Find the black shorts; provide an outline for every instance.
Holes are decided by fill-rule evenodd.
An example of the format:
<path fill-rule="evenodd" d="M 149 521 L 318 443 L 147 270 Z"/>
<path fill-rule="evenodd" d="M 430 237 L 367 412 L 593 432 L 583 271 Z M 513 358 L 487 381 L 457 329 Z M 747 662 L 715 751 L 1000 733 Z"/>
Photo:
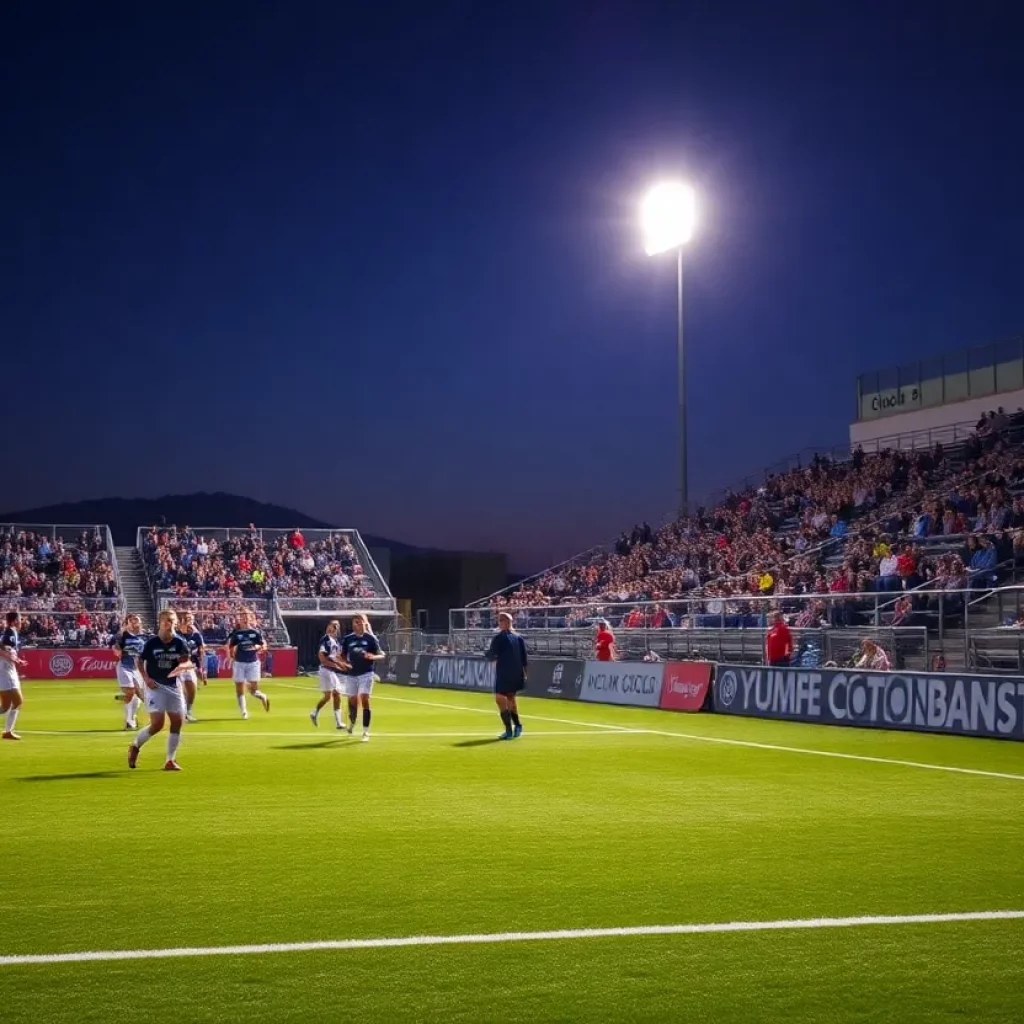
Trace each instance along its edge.
<path fill-rule="evenodd" d="M 513 696 L 525 689 L 526 685 L 525 680 L 519 680 L 518 682 L 514 681 L 496 681 L 494 691 L 496 694 L 504 696 Z"/>

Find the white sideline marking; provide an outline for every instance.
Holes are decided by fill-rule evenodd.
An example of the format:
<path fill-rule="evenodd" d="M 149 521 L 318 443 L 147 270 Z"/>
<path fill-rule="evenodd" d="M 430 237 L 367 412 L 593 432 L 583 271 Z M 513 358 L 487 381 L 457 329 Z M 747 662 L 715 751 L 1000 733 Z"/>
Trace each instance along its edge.
<path fill-rule="evenodd" d="M 219 732 L 195 731 L 197 725 L 203 724 L 200 720 L 187 727 L 183 733 L 189 743 L 196 739 L 302 738 L 309 739 L 333 735 L 339 740 L 347 738 L 357 739 L 356 733 L 349 737 L 327 723 L 321 731 L 311 729 L 301 732 L 260 732 L 244 730 L 233 732 Z M 370 734 L 375 738 L 497 738 L 497 730 L 487 731 L 390 732 L 373 730 Z M 614 732 L 589 732 L 585 730 L 538 730 L 528 729 L 521 738 L 552 737 L 566 737 L 599 738 L 607 736 L 630 735 L 628 731 Z M 130 730 L 110 730 L 100 733 L 85 733 L 72 730 L 18 730 L 23 735 L 58 736 L 82 736 L 98 738 L 118 737 L 124 739 L 135 734 Z M 361 732 L 361 726 L 356 725 L 357 732 Z"/>
<path fill-rule="evenodd" d="M 1024 911 L 1012 910 L 896 916 L 871 916 L 628 927 L 569 929 L 547 931 L 401 937 L 202 947 L 188 947 L 141 950 L 117 950 L 0 956 L 0 966 L 176 958 L 227 955 L 250 955 L 310 951 L 368 949 L 420 946 L 464 945 L 602 938 L 794 930 L 1024 919 Z"/>

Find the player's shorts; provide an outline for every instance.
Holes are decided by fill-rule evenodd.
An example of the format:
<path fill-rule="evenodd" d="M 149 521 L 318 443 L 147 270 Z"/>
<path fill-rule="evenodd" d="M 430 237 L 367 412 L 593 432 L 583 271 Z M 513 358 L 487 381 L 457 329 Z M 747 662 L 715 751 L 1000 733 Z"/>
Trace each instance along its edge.
<path fill-rule="evenodd" d="M 236 660 L 233 666 L 233 681 L 236 683 L 258 683 L 261 677 L 260 664 L 258 661 L 254 662 L 240 662 Z"/>
<path fill-rule="evenodd" d="M 319 670 L 319 689 L 326 693 L 341 692 L 343 688 L 342 681 L 340 674 L 321 666 Z"/>
<path fill-rule="evenodd" d="M 137 670 L 133 667 L 118 662 L 116 666 L 116 675 L 119 686 L 123 689 L 136 689 L 141 690 L 144 685 L 143 681 Z"/>
<path fill-rule="evenodd" d="M 20 692 L 20 679 L 16 669 L 13 666 L 7 665 L 4 670 L 0 671 L 0 692 Z"/>
<path fill-rule="evenodd" d="M 179 686 L 171 687 L 158 684 L 155 688 L 146 687 L 145 694 L 145 705 L 148 713 L 161 712 L 185 715 L 186 707 L 183 694 Z"/>
<path fill-rule="evenodd" d="M 196 684 L 197 682 L 197 673 L 193 670 L 189 670 L 179 674 L 178 679 L 181 683 L 187 683 L 185 682 Z"/>
<path fill-rule="evenodd" d="M 526 685 L 525 679 L 521 678 L 511 679 L 496 679 L 494 687 L 494 693 L 504 695 L 514 695 L 525 689 Z"/>
<path fill-rule="evenodd" d="M 372 693 L 374 681 L 374 675 L 372 671 L 361 675 L 350 675 L 344 677 L 345 692 L 348 697 L 354 697 L 358 695 L 368 695 Z"/>

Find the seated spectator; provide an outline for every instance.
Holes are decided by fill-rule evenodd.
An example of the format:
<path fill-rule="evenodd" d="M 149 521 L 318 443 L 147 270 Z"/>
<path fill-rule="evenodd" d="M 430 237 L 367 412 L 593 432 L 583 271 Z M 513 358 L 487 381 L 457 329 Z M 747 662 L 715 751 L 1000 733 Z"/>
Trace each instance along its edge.
<path fill-rule="evenodd" d="M 969 565 L 969 573 L 970 585 L 972 589 L 992 586 L 996 581 L 994 570 L 997 564 L 996 550 L 988 537 L 983 535 L 977 539 L 977 547 L 971 557 Z"/>
<path fill-rule="evenodd" d="M 891 671 L 891 663 L 889 657 L 883 649 L 871 638 L 863 638 L 861 648 L 861 652 L 855 663 L 855 667 L 877 671 Z"/>

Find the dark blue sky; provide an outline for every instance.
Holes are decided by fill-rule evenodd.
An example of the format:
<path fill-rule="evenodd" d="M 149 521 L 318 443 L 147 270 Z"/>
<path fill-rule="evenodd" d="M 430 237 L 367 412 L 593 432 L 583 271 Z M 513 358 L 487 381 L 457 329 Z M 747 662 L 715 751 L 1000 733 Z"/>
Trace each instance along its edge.
<path fill-rule="evenodd" d="M 856 373 L 1018 333 L 1024 326 L 1024 68 L 1021 16 L 1010 3 L 594 3 L 379 5 L 276 3 L 3 5 L 2 247 L 3 419 L 17 455 L 6 461 L 2 506 L 14 508 L 79 498 L 223 489 L 414 543 L 510 551 L 515 568 L 533 569 L 673 507 L 677 485 L 673 258 L 646 259 L 636 227 L 638 198 L 652 179 L 683 174 L 699 188 L 703 213 L 686 272 L 692 493 L 706 493 L 802 447 L 843 441 L 853 410 Z"/>

